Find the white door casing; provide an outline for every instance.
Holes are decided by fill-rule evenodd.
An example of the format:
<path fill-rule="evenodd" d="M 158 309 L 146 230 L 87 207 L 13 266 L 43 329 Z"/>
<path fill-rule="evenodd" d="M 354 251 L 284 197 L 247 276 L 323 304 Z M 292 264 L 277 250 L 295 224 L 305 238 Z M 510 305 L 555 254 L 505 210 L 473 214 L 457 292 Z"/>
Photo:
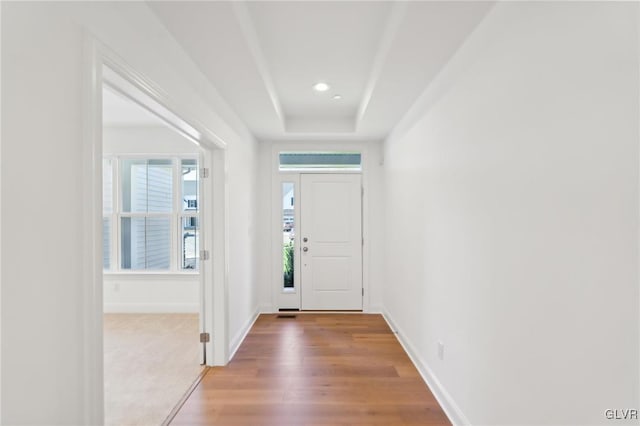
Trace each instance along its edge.
<path fill-rule="evenodd" d="M 102 323 L 103 309 L 102 210 L 102 199 L 94 195 L 102 193 L 102 91 L 104 82 L 114 85 L 127 95 L 141 91 L 150 102 L 137 100 L 176 128 L 184 136 L 191 139 L 203 148 L 205 157 L 204 166 L 211 167 L 212 177 L 204 182 L 202 190 L 209 195 L 202 200 L 209 206 L 201 212 L 202 224 L 210 223 L 200 247 L 210 247 L 216 255 L 210 261 L 201 263 L 201 272 L 204 276 L 205 314 L 206 329 L 212 330 L 216 338 L 216 345 L 212 340 L 206 345 L 208 365 L 225 365 L 228 360 L 228 334 L 227 330 L 228 308 L 228 221 L 227 144 L 221 137 L 197 120 L 184 105 L 175 103 L 163 90 L 127 64 L 122 58 L 87 32 L 84 39 L 83 85 L 84 89 L 83 110 L 84 136 L 87 142 L 83 148 L 83 198 L 91 201 L 84 204 L 84 227 L 92 230 L 84 235 L 83 279 L 88 285 L 84 286 L 82 313 L 85 339 L 82 349 L 82 357 L 84 384 L 84 411 L 83 416 L 85 424 L 102 424 L 104 420 L 103 331 Z"/>
<path fill-rule="evenodd" d="M 299 248 L 301 275 L 301 310 L 362 310 L 362 215 L 361 176 L 357 174 L 302 174 L 300 193 L 300 231 Z"/>
<path fill-rule="evenodd" d="M 209 232 L 206 221 L 202 220 L 207 212 L 204 201 L 206 192 L 203 187 L 205 182 L 203 181 L 209 178 L 208 171 L 206 177 L 203 176 L 202 170 L 210 170 L 209 162 L 205 160 L 205 151 L 202 149 L 198 157 L 198 167 L 197 204 L 199 213 L 198 220 L 199 234 L 198 239 L 196 256 L 200 257 L 200 248 L 210 247 L 207 243 L 206 233 Z M 205 303 L 206 287 L 205 277 L 206 269 L 204 263 L 210 263 L 209 259 L 204 260 L 200 258 L 199 263 L 198 277 L 199 279 L 199 296 L 198 303 L 199 313 L 198 317 L 199 321 L 199 330 L 200 334 L 209 332 L 206 319 L 208 308 L 206 301 Z M 206 342 L 202 342 L 202 349 L 199 354 L 199 361 L 201 365 L 207 365 L 207 347 Z M 212 352 L 209 357 L 212 357 Z"/>

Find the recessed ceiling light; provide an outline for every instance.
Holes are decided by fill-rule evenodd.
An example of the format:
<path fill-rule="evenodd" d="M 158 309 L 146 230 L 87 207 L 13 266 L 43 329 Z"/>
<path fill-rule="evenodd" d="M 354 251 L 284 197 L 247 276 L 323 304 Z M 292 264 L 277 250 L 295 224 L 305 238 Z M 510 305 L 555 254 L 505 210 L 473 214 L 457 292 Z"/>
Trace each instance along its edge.
<path fill-rule="evenodd" d="M 324 92 L 328 90 L 329 90 L 330 86 L 327 83 L 323 82 L 317 82 L 313 87 L 314 90 L 318 92 Z"/>
<path fill-rule="evenodd" d="M 337 94 L 333 96 L 334 101 L 335 100 L 339 100 L 342 99 L 342 96 L 339 94 Z"/>

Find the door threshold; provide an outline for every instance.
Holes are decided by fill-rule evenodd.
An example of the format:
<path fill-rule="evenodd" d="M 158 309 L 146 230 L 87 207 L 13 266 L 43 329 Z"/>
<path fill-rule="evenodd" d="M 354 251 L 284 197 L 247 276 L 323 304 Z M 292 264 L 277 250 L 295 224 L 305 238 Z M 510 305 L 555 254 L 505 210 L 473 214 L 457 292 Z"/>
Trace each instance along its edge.
<path fill-rule="evenodd" d="M 199 374 L 194 381 L 174 407 L 165 419 L 162 424 L 162 426 L 168 426 L 175 418 L 183 406 L 194 391 L 198 386 L 202 380 L 212 368 L 208 366 L 204 366 L 203 370 Z"/>

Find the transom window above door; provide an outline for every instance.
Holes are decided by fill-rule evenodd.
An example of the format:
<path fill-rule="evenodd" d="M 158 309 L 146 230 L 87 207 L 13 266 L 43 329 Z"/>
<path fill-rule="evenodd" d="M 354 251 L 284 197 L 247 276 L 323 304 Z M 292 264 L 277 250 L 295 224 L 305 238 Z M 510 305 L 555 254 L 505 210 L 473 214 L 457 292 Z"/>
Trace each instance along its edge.
<path fill-rule="evenodd" d="M 299 170 L 304 171 L 317 170 L 362 171 L 361 158 L 361 153 L 355 152 L 280 152 L 279 157 L 279 171 L 290 171 Z"/>

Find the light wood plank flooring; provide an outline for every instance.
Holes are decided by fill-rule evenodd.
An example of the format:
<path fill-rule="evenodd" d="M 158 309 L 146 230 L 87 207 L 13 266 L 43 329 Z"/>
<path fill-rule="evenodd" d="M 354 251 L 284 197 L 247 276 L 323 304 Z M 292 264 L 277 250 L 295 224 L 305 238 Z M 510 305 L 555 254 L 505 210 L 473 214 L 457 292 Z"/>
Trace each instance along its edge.
<path fill-rule="evenodd" d="M 352 314 L 296 314 L 295 318 L 279 318 L 275 315 L 261 315 L 228 366 L 210 369 L 173 420 L 172 425 L 368 425 L 450 425 L 444 413 L 382 317 L 378 315 Z"/>
<path fill-rule="evenodd" d="M 203 368 L 199 364 L 199 353 L 202 349 L 199 339 L 198 314 L 105 314 L 104 319 L 105 420 L 105 425 L 158 425 L 162 423 L 200 374 Z"/>

